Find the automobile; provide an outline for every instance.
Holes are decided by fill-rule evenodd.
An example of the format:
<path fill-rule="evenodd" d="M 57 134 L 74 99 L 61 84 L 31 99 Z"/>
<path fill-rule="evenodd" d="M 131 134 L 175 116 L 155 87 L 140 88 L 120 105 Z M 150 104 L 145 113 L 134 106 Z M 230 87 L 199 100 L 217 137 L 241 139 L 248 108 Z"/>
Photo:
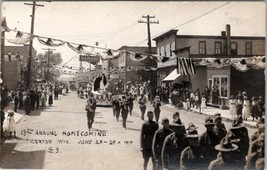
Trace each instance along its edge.
<path fill-rule="evenodd" d="M 77 90 L 76 84 L 78 83 L 75 81 L 69 81 L 69 86 L 70 90 L 75 91 Z"/>

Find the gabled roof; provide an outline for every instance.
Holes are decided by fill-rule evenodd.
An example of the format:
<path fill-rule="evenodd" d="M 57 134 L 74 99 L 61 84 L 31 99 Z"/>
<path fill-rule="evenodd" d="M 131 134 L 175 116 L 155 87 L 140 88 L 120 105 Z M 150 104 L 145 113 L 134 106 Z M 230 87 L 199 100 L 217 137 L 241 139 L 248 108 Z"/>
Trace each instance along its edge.
<path fill-rule="evenodd" d="M 158 41 L 156 40 L 163 38 L 161 37 L 165 37 L 169 35 L 174 34 L 176 35 L 178 31 L 179 30 L 173 29 L 172 29 L 168 31 L 152 39 L 155 41 Z"/>
<path fill-rule="evenodd" d="M 124 50 L 134 52 L 144 53 L 148 53 L 148 47 L 136 46 L 123 46 L 118 49 L 119 50 Z M 152 54 L 156 54 L 156 49 L 157 51 L 156 47 L 151 47 Z"/>

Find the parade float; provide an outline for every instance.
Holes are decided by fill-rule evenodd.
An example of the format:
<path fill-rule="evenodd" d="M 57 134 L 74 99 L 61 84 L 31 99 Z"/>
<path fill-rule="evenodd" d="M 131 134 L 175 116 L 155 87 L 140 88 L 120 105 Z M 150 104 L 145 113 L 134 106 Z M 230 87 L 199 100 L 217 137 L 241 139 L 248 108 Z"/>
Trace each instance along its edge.
<path fill-rule="evenodd" d="M 94 79 L 92 91 L 93 94 L 95 99 L 96 99 L 96 105 L 99 106 L 112 106 L 112 95 L 107 89 L 109 83 L 107 81 L 105 74 L 101 74 L 103 75 L 100 75 Z"/>

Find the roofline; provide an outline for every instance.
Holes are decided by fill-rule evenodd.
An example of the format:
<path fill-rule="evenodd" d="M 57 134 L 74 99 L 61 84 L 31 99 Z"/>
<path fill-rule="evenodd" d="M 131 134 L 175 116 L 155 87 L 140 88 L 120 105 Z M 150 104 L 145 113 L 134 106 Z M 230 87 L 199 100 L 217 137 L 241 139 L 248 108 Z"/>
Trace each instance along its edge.
<path fill-rule="evenodd" d="M 175 36 L 177 34 L 178 30 L 176 29 L 172 29 L 168 31 L 152 39 L 155 41 L 161 38 L 170 34 L 175 33 Z"/>
<path fill-rule="evenodd" d="M 148 48 L 148 46 L 122 46 L 118 49 L 116 50 L 121 50 L 125 48 Z M 150 47 L 153 48 L 157 48 L 155 47 Z"/>
<path fill-rule="evenodd" d="M 219 39 L 225 39 L 226 37 L 227 36 L 222 36 L 206 35 L 176 35 L 176 38 L 202 38 L 206 39 L 210 38 Z M 231 39 L 252 39 L 265 40 L 265 37 L 259 36 L 231 36 Z"/>

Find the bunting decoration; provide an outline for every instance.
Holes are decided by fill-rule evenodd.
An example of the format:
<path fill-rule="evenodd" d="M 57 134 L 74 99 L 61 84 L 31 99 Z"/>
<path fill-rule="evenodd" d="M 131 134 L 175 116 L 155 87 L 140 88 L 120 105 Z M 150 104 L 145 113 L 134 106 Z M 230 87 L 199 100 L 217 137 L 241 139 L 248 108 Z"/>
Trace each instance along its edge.
<path fill-rule="evenodd" d="M 169 57 L 157 55 L 152 55 L 152 57 L 151 55 L 152 59 L 154 59 L 158 62 L 162 62 L 162 63 L 176 59 L 176 57 Z"/>
<path fill-rule="evenodd" d="M 225 64 L 225 60 L 223 59 L 216 59 L 214 60 L 213 60 L 210 62 L 212 66 L 218 68 L 222 68 Z"/>
<path fill-rule="evenodd" d="M 207 59 L 202 59 L 199 63 L 199 65 L 206 66 L 210 64 Z"/>
<path fill-rule="evenodd" d="M 260 61 L 252 68 L 257 69 L 265 69 L 266 67 L 266 65 L 265 58 L 262 58 L 261 61 Z"/>
<path fill-rule="evenodd" d="M 81 55 L 94 55 L 92 54 L 88 51 L 84 49 L 85 45 L 78 45 L 78 47 L 74 47 L 71 43 L 67 43 L 67 44 L 69 47 L 70 48 L 77 53 Z"/>
<path fill-rule="evenodd" d="M 101 56 L 102 60 L 110 60 L 119 58 L 119 52 L 114 50 L 108 49 L 110 50 L 108 50 L 104 52 L 103 53 Z"/>
<path fill-rule="evenodd" d="M 16 35 L 15 39 L 7 39 L 8 42 L 19 45 L 22 45 L 27 43 L 31 41 L 29 40 L 32 40 L 33 37 L 31 35 L 27 34 L 23 34 L 22 32 L 18 31 Z"/>
<path fill-rule="evenodd" d="M 65 44 L 66 43 L 62 41 L 58 41 L 60 42 L 58 43 L 53 42 L 56 41 L 51 39 L 52 38 L 44 38 L 38 37 L 38 40 L 41 44 L 53 47 L 56 47 L 61 46 Z"/>
<path fill-rule="evenodd" d="M 222 68 L 223 66 L 231 64 L 235 68 L 240 71 L 246 71 L 252 69 L 265 69 L 266 67 L 265 56 L 253 56 L 242 58 L 231 58 L 231 56 L 223 56 L 226 58 L 177 58 L 174 54 L 173 57 L 165 56 L 161 56 L 154 54 L 153 55 L 145 53 L 117 50 L 103 48 L 95 46 L 79 44 L 69 42 L 52 38 L 35 35 L 12 29 L 8 29 L 5 18 L 1 22 L 1 28 L 7 31 L 15 31 L 16 35 L 15 39 L 5 39 L 11 43 L 21 45 L 28 43 L 31 39 L 37 38 L 40 43 L 47 46 L 58 47 L 67 44 L 70 49 L 81 55 L 99 55 L 104 60 L 113 60 L 119 58 L 121 53 L 125 52 L 127 56 L 133 61 L 140 62 L 148 58 L 156 61 L 162 63 L 170 61 L 177 59 L 177 69 L 180 74 L 185 75 L 191 75 L 196 74 L 195 68 L 194 64 L 198 64 L 203 66 L 207 66 L 209 65 L 216 68 Z M 138 66 L 140 67 L 119 67 L 113 66 L 108 69 L 103 69 L 103 71 L 115 72 L 122 71 L 122 72 L 136 70 L 136 71 L 143 70 L 148 71 L 153 70 L 157 70 L 157 68 Z M 63 69 L 69 69 L 67 72 L 73 71 L 80 72 L 78 68 L 70 67 L 66 66 L 62 66 L 62 68 L 57 68 L 57 70 Z M 96 52 L 96 49 L 100 49 L 101 50 Z"/>
<path fill-rule="evenodd" d="M 236 63 L 234 62 L 230 63 L 238 70 L 244 72 L 248 71 L 249 69 L 247 65 L 247 63 L 245 59 L 241 59 L 241 61 Z"/>
<path fill-rule="evenodd" d="M 188 58 L 177 58 L 177 63 L 178 69 L 177 69 L 179 74 L 184 75 L 191 75 L 196 74 L 195 67 L 193 62 L 192 59 Z"/>
<path fill-rule="evenodd" d="M 148 56 L 144 54 L 140 53 L 128 52 L 125 53 L 130 57 L 131 60 L 136 61 L 141 61 L 145 60 Z"/>
<path fill-rule="evenodd" d="M 133 70 L 133 67 L 130 67 L 130 66 L 126 68 L 126 71 L 130 71 Z"/>

